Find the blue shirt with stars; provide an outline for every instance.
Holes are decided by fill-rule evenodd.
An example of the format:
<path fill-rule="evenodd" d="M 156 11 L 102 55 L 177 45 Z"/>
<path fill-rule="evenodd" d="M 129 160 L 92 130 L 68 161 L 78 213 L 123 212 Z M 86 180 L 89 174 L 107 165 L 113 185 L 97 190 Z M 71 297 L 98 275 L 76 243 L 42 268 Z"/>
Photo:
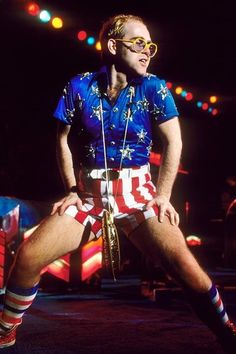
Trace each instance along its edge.
<path fill-rule="evenodd" d="M 111 102 L 106 94 L 107 86 L 107 74 L 104 66 L 99 72 L 93 73 L 86 73 L 80 74 L 71 79 L 66 86 L 54 113 L 55 117 L 66 124 L 72 125 L 77 142 L 75 148 L 79 155 L 82 165 L 89 168 L 105 168 L 102 129 L 102 119 L 104 127 L 107 162 L 108 168 L 119 168 L 122 157 L 122 167 L 132 167 L 146 165 L 149 161 L 149 157 L 152 147 L 152 132 L 154 124 L 160 124 L 170 119 L 179 115 L 173 98 L 164 81 L 152 74 L 147 74 L 143 77 L 140 77 L 133 80 L 121 91 L 115 102 Z M 128 131 L 123 145 L 126 128 Z"/>

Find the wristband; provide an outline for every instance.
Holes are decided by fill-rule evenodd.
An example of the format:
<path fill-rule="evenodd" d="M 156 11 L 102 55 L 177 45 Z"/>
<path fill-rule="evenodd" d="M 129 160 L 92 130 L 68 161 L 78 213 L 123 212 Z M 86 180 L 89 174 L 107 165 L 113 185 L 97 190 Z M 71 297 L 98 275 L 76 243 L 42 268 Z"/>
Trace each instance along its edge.
<path fill-rule="evenodd" d="M 77 193 L 78 191 L 77 186 L 72 186 L 69 190 L 69 192 Z"/>

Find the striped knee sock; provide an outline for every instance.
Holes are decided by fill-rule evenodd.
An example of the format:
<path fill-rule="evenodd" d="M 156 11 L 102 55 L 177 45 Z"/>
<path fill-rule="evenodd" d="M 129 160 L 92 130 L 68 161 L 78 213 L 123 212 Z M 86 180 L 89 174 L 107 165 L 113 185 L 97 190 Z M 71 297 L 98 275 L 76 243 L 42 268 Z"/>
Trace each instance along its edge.
<path fill-rule="evenodd" d="M 226 311 L 223 302 L 216 287 L 213 283 L 210 288 L 207 292 L 203 293 L 197 293 L 194 291 L 187 289 L 186 292 L 189 301 L 193 309 L 198 316 L 212 331 L 219 338 L 225 330 L 228 324 L 230 323 L 228 315 Z"/>
<path fill-rule="evenodd" d="M 20 324 L 25 311 L 29 308 L 33 301 L 36 296 L 38 289 L 38 283 L 34 287 L 27 289 L 9 285 L 6 290 L 3 309 L 2 313 L 2 317 L 0 321 L 0 331 L 6 331 L 15 325 Z"/>
<path fill-rule="evenodd" d="M 216 311 L 218 314 L 223 324 L 226 324 L 230 322 L 229 319 L 228 315 L 225 309 L 224 305 L 217 289 L 215 285 L 212 284 L 211 288 L 210 288 L 208 293 L 210 298 L 212 302 L 215 307 Z"/>

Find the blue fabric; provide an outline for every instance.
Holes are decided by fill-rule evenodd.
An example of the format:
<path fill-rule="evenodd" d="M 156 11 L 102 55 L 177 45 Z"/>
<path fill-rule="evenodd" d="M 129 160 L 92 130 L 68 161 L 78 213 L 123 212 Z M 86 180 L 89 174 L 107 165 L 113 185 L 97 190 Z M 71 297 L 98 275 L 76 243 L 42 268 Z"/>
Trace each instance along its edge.
<path fill-rule="evenodd" d="M 10 285 L 7 285 L 7 291 L 9 291 L 15 294 L 23 296 L 30 296 L 36 294 L 37 290 L 38 292 L 39 284 L 36 284 L 34 287 L 30 288 L 23 288 L 12 285 L 8 284 Z"/>
<path fill-rule="evenodd" d="M 101 128 L 101 118 L 99 114 L 100 100 L 102 105 L 107 151 L 108 167 L 118 168 L 122 153 L 124 157 L 122 167 L 128 167 L 141 166 L 147 164 L 152 146 L 152 127 L 179 115 L 173 98 L 164 81 L 151 74 L 132 80 L 127 87 L 122 90 L 113 105 L 106 94 L 107 84 L 107 74 L 104 66 L 98 73 L 90 73 L 80 74 L 70 80 L 66 86 L 55 111 L 53 116 L 67 124 L 74 125 L 77 136 L 77 144 L 76 149 L 80 154 L 80 158 L 84 166 L 95 168 L 104 168 L 104 158 Z M 130 106 L 131 110 L 131 115 L 128 126 L 127 138 L 125 147 L 122 151 L 123 140 L 128 108 Z M 134 87 L 135 94 L 130 104 L 130 86 Z"/>
<path fill-rule="evenodd" d="M 211 299 L 213 300 L 217 294 L 218 291 L 215 285 L 213 283 L 211 287 L 212 288 L 210 288 L 208 293 Z"/>
<path fill-rule="evenodd" d="M 30 201 L 22 200 L 17 198 L 11 197 L 0 196 L 0 217 L 5 215 L 10 211 L 13 209 L 18 205 L 20 206 L 20 228 L 29 228 L 37 224 L 41 218 L 40 219 L 40 214 L 34 206 Z"/>

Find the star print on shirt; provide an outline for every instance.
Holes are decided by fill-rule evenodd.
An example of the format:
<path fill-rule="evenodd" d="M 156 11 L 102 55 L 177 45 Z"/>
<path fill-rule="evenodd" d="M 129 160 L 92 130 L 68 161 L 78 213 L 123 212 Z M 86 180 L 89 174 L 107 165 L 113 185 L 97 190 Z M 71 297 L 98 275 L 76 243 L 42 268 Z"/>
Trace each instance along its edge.
<path fill-rule="evenodd" d="M 135 90 L 134 86 L 130 86 L 128 92 L 127 97 L 130 98 L 134 97 L 135 95 Z"/>
<path fill-rule="evenodd" d="M 63 96 L 62 96 L 65 100 L 65 96 L 67 95 L 67 90 L 65 88 L 63 91 Z"/>
<path fill-rule="evenodd" d="M 133 113 L 132 109 L 129 115 L 129 110 L 125 110 L 123 114 L 124 114 L 124 120 L 130 119 L 128 120 L 133 121 L 133 115 L 134 111 Z"/>
<path fill-rule="evenodd" d="M 82 80 L 89 77 L 92 73 L 88 72 L 81 74 L 80 77 L 81 75 L 80 80 Z"/>
<path fill-rule="evenodd" d="M 147 111 L 148 113 L 149 109 L 149 104 L 148 100 L 144 97 L 145 98 L 141 101 L 142 100 L 138 101 L 137 100 L 137 105 L 139 109 L 140 107 L 141 111 Z"/>
<path fill-rule="evenodd" d="M 95 158 L 95 149 L 92 145 L 91 143 L 89 146 L 86 146 L 87 151 L 88 149 L 88 154 L 86 155 L 87 157 L 91 155 L 92 155 L 93 158 Z"/>
<path fill-rule="evenodd" d="M 76 99 L 77 107 L 81 110 L 83 106 L 83 102 L 86 100 L 84 98 L 83 100 L 78 92 Z"/>
<path fill-rule="evenodd" d="M 72 121 L 72 117 L 73 118 L 75 113 L 75 109 L 72 110 L 66 109 L 66 114 L 69 121 Z"/>
<path fill-rule="evenodd" d="M 99 104 L 97 107 L 92 106 L 92 111 L 93 109 L 92 115 L 91 113 L 90 118 L 97 117 L 100 121 L 101 119 L 101 108 Z"/>
<path fill-rule="evenodd" d="M 126 149 L 120 149 L 121 154 L 122 152 L 122 157 L 125 158 L 129 158 L 127 159 L 132 160 L 131 153 L 135 151 L 135 150 L 130 148 L 128 144 L 125 148 Z"/>
<path fill-rule="evenodd" d="M 154 107 L 152 111 L 151 112 L 151 113 L 155 120 L 156 119 L 157 119 L 159 115 L 165 116 L 165 114 L 163 110 L 164 109 L 163 105 L 162 107 L 158 107 L 155 103 L 154 106 Z"/>
<path fill-rule="evenodd" d="M 138 139 L 137 143 L 144 142 L 145 141 L 145 137 L 147 134 L 147 133 L 144 129 L 140 129 L 142 130 L 138 133 L 137 132 Z"/>
<path fill-rule="evenodd" d="M 62 96 L 64 100 L 69 92 L 68 91 L 69 82 L 67 85 L 63 90 L 63 93 Z"/>
<path fill-rule="evenodd" d="M 158 94 L 162 94 L 161 95 L 162 100 L 164 100 L 168 94 L 168 89 L 165 85 L 164 87 L 161 83 L 160 87 L 161 87 L 159 91 L 157 91 Z"/>
<path fill-rule="evenodd" d="M 103 70 L 91 73 L 80 73 L 67 82 L 65 86 L 65 98 L 61 97 L 53 116 L 67 124 L 72 124 L 78 136 L 81 153 L 81 161 L 84 166 L 89 166 L 92 168 L 104 168 L 104 158 L 103 139 L 101 132 L 101 127 L 102 113 L 104 114 L 105 130 L 105 134 L 107 139 L 107 147 L 106 151 L 108 168 L 119 168 L 120 162 L 120 158 L 124 156 L 122 167 L 128 168 L 134 166 L 134 161 L 138 161 L 138 165 L 144 165 L 148 163 L 151 149 L 150 142 L 152 138 L 152 127 L 167 121 L 167 120 L 179 115 L 178 111 L 175 106 L 173 97 L 170 90 L 167 92 L 165 80 L 161 80 L 155 75 L 144 76 L 131 81 L 128 86 L 122 90 L 122 94 L 118 96 L 114 104 L 110 104 L 103 91 L 107 86 L 107 78 Z M 131 120 L 128 120 L 126 114 L 131 109 Z M 125 144 L 123 143 L 125 130 L 127 133 L 127 138 Z M 100 90 L 102 95 L 102 100 L 98 95 L 97 86 Z M 134 86 L 135 90 L 133 95 L 130 86 Z M 71 122 L 67 116 L 67 113 L 71 118 Z"/>
<path fill-rule="evenodd" d="M 91 90 L 92 88 L 92 93 L 91 91 L 90 95 L 95 95 L 100 98 L 101 97 L 101 93 L 98 87 L 92 86 Z"/>
<path fill-rule="evenodd" d="M 153 144 L 153 143 L 151 140 L 150 143 L 148 147 L 146 147 L 147 151 L 147 156 L 149 156 L 151 152 Z"/>
<path fill-rule="evenodd" d="M 149 80 L 153 77 L 155 77 L 155 75 L 150 73 L 146 73 L 145 77 Z"/>

